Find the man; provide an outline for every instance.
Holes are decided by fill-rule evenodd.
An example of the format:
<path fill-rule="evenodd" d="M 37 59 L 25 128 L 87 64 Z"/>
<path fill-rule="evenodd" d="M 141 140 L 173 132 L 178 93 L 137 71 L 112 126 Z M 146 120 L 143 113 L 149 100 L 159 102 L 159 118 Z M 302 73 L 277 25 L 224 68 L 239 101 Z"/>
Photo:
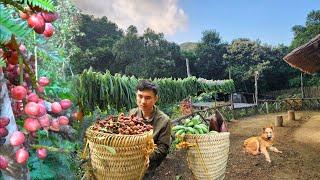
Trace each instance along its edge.
<path fill-rule="evenodd" d="M 158 99 L 157 92 L 158 94 L 158 90 L 156 85 L 150 81 L 146 80 L 140 80 L 137 86 L 136 101 L 138 107 L 130 111 L 130 114 L 134 114 L 138 116 L 143 118 L 145 123 L 153 126 L 153 137 L 154 143 L 158 146 L 155 150 L 150 156 L 150 160 L 149 167 L 144 178 L 144 179 L 148 179 L 152 177 L 155 172 L 155 170 L 161 163 L 165 158 L 169 152 L 171 133 L 171 123 L 169 117 L 164 113 L 155 105 Z"/>

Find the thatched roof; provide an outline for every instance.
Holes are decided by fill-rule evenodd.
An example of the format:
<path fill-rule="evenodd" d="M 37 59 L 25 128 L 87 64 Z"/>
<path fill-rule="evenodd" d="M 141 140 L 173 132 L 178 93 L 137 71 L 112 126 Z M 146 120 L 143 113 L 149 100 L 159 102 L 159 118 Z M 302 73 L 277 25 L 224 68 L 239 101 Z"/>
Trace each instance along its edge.
<path fill-rule="evenodd" d="M 311 74 L 319 72 L 320 74 L 320 34 L 319 34 L 314 38 L 312 39 L 307 43 L 295 49 L 283 58 L 287 63 L 293 67 L 297 68 L 304 72 Z"/>

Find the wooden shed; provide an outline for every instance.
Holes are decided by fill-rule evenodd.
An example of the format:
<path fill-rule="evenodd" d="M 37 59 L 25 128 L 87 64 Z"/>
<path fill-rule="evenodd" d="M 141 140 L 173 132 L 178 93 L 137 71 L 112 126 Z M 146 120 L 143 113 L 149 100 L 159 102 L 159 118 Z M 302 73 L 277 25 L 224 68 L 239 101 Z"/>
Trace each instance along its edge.
<path fill-rule="evenodd" d="M 295 49 L 283 58 L 289 65 L 302 71 L 309 74 L 320 73 L 320 34 L 317 35 L 317 36 L 305 44 Z"/>

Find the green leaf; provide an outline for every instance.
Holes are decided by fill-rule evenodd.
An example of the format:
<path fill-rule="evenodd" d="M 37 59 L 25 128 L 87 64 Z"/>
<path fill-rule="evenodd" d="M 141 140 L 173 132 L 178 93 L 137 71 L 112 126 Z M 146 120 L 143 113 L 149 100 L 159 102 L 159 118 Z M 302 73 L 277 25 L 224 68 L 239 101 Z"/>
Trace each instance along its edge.
<path fill-rule="evenodd" d="M 26 22 L 21 21 L 20 17 L 19 19 L 17 19 L 13 18 L 12 15 L 14 12 L 13 10 L 6 7 L 2 4 L 0 4 L 0 33 L 0 43 L 3 44 L 8 43 L 6 42 L 10 41 L 12 35 L 14 35 L 18 38 L 23 38 L 24 36 L 32 31 L 32 29 L 27 27 L 27 26 Z"/>
<path fill-rule="evenodd" d="M 28 0 L 26 1 L 34 7 L 35 6 L 41 7 L 39 8 L 52 12 L 54 11 L 54 7 L 53 2 L 52 0 Z"/>
<path fill-rule="evenodd" d="M 6 67 L 6 63 L 4 59 L 1 57 L 0 58 L 0 67 Z"/>

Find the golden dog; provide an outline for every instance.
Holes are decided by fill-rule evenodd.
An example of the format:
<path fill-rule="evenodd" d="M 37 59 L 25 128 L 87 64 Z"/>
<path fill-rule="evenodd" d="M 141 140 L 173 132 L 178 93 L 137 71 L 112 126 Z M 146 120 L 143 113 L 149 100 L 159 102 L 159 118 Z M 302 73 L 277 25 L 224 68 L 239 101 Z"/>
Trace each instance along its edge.
<path fill-rule="evenodd" d="M 283 152 L 281 151 L 280 151 L 276 148 L 271 145 L 273 145 L 274 137 L 274 130 L 272 126 L 268 127 L 263 128 L 263 131 L 261 135 L 260 136 L 252 137 L 249 138 L 245 140 L 243 145 L 244 147 L 245 152 L 253 155 L 257 155 L 261 153 L 260 152 L 265 155 L 266 161 L 271 162 L 269 154 L 267 150 L 267 148 L 274 152 L 281 153 Z"/>

